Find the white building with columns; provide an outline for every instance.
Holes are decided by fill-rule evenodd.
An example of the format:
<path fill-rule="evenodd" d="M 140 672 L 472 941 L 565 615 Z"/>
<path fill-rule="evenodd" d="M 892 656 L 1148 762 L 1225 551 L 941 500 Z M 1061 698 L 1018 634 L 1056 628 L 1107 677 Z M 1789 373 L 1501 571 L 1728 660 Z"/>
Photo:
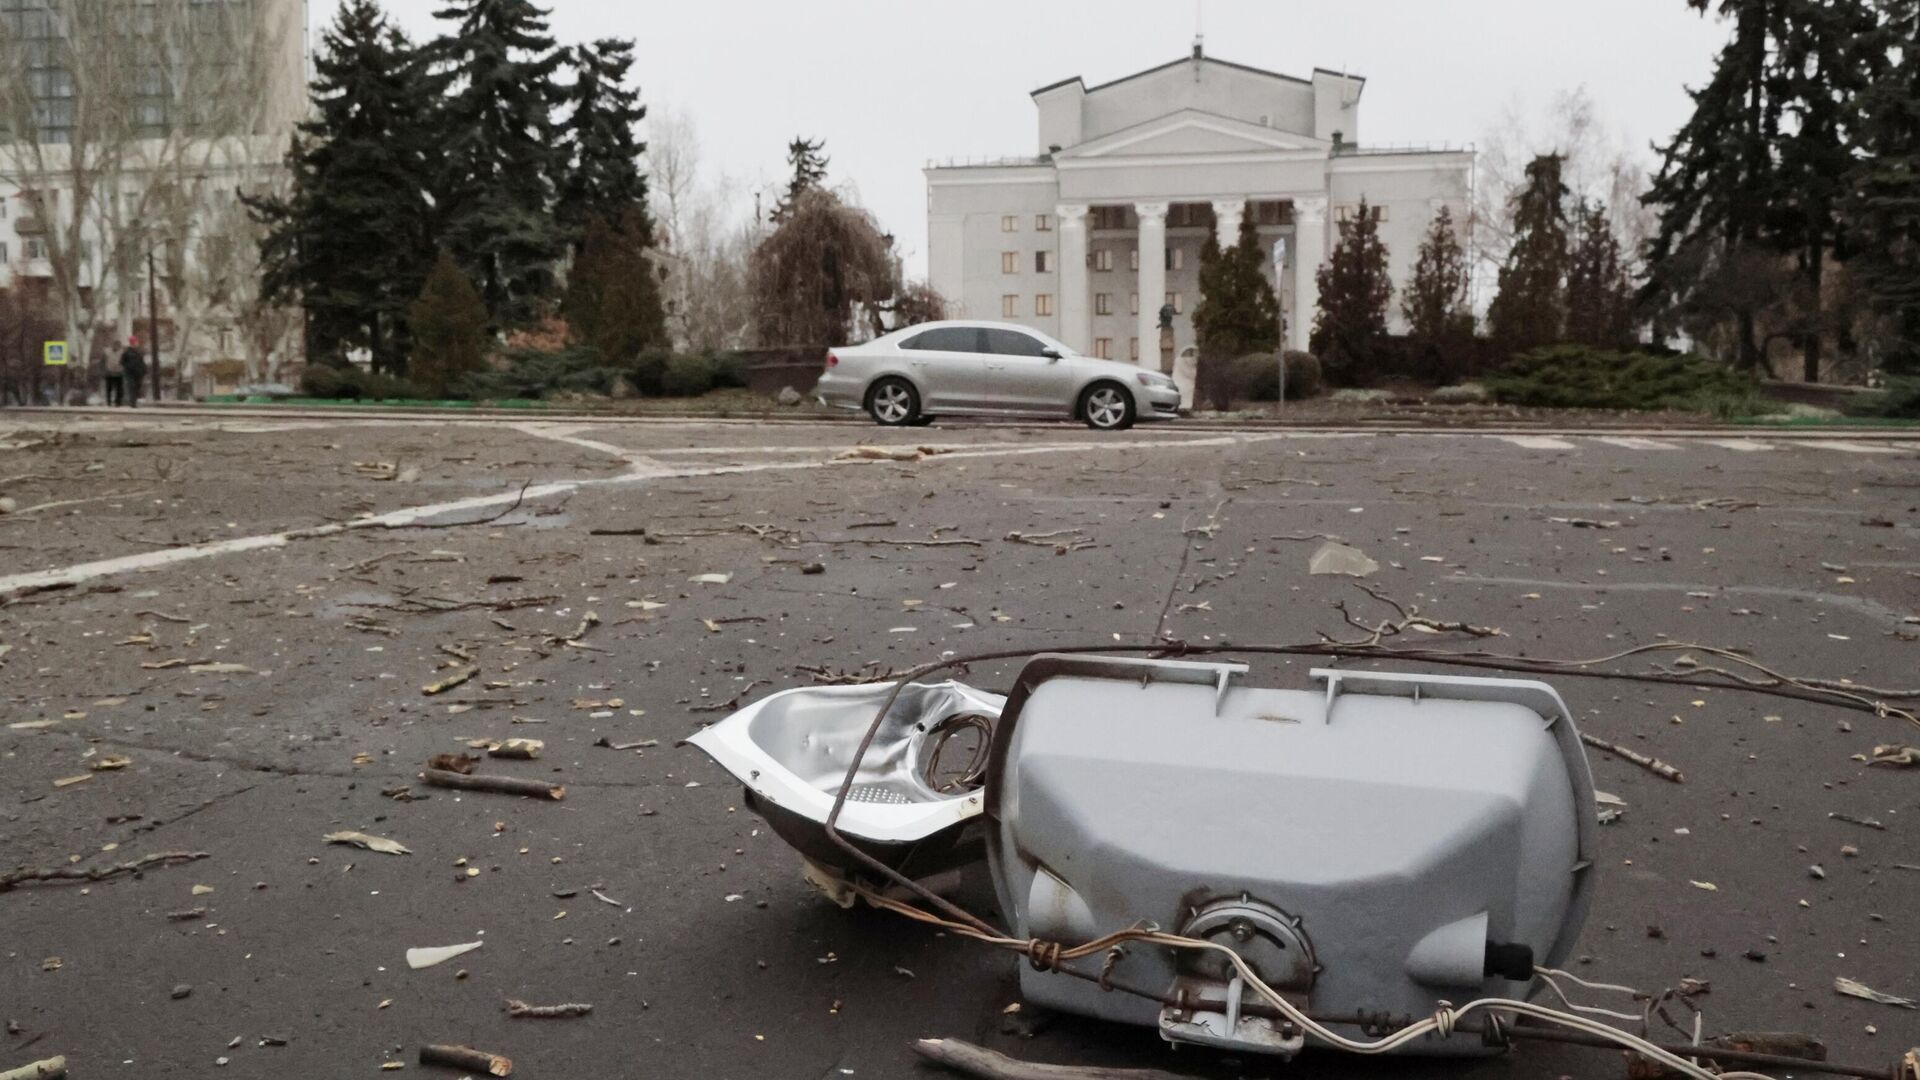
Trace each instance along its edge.
<path fill-rule="evenodd" d="M 1161 367 L 1160 317 L 1163 306 L 1172 308 L 1174 372 L 1192 402 L 1193 310 L 1199 299 L 1199 255 L 1209 229 L 1225 244 L 1236 242 L 1243 214 L 1255 217 L 1285 321 L 1286 347 L 1305 350 L 1317 304 L 1316 272 L 1337 238 L 1337 226 L 1365 199 L 1378 219 L 1396 289 L 1410 276 L 1419 243 L 1439 207 L 1448 206 L 1463 231 L 1471 203 L 1472 151 L 1374 148 L 1359 141 L 1363 78 L 1319 69 L 1305 80 L 1214 59 L 1197 44 L 1189 57 L 1091 88 L 1077 77 L 1035 90 L 1039 152 L 1035 157 L 929 166 L 929 276 L 957 317 L 1005 319 L 1040 329 L 1089 354 Z M 1397 290 L 1391 322 L 1400 325 Z"/>

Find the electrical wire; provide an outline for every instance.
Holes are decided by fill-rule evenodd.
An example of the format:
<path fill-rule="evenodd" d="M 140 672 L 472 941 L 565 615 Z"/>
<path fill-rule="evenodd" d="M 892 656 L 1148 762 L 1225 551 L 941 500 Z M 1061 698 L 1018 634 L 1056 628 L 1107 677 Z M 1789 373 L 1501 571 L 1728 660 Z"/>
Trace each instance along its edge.
<path fill-rule="evenodd" d="M 1459 1020 L 1479 1011 L 1525 1017 L 1605 1039 L 1695 1080 L 1773 1080 L 1764 1074 L 1746 1072 L 1716 1073 L 1636 1035 L 1568 1011 L 1510 998 L 1479 998 L 1458 1007 L 1443 1001 L 1434 1014 L 1372 1041 L 1349 1038 L 1321 1024 L 1267 984 L 1236 951 L 1219 943 L 1138 927 L 1118 931 L 1074 947 L 1036 939 L 1021 939 L 985 932 L 882 895 L 856 882 L 849 882 L 854 892 L 872 905 L 983 943 L 1027 955 L 1038 968 L 1053 968 L 1064 962 L 1097 954 L 1130 940 L 1181 950 L 1218 953 L 1233 966 L 1240 979 L 1301 1030 L 1327 1046 L 1358 1055 L 1388 1054 L 1431 1033 L 1450 1038 Z"/>

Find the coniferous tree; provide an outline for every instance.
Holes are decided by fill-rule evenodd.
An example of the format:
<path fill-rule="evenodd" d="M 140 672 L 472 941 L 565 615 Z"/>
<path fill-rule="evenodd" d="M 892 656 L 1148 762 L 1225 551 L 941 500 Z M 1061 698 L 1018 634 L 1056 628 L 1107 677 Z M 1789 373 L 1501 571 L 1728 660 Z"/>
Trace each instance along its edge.
<path fill-rule="evenodd" d="M 1352 216 L 1338 224 L 1339 238 L 1327 262 L 1318 270 L 1319 308 L 1310 340 L 1313 352 L 1319 355 L 1331 379 L 1355 381 L 1370 373 L 1387 332 L 1386 320 L 1393 289 L 1388 270 L 1388 253 L 1378 236 L 1378 222 L 1372 207 L 1363 199 Z"/>
<path fill-rule="evenodd" d="M 410 380 L 423 395 L 436 398 L 447 396 L 462 376 L 482 369 L 488 344 L 487 325 L 489 314 L 477 289 L 448 252 L 442 251 L 408 312 L 414 337 L 409 369 Z"/>
<path fill-rule="evenodd" d="M 617 226 L 597 216 L 591 220 L 570 274 L 562 309 L 573 339 L 593 347 L 607 363 L 627 361 L 646 348 L 667 344 L 666 322 L 657 275 L 646 253 L 651 237 L 651 220 L 638 204 L 630 204 Z"/>
<path fill-rule="evenodd" d="M 1412 275 L 1403 294 L 1402 312 L 1414 337 L 1427 345 L 1436 347 L 1472 332 L 1472 316 L 1468 308 L 1469 271 L 1466 254 L 1455 230 L 1450 208 L 1443 204 L 1438 210 L 1419 249 Z"/>
<path fill-rule="evenodd" d="M 1841 215 L 1848 175 L 1854 164 L 1849 110 L 1880 64 L 1860 47 L 1875 25 L 1874 5 L 1885 0 L 1687 0 L 1698 11 L 1717 9 L 1734 27 L 1707 86 L 1692 92 L 1696 111 L 1663 152 L 1663 167 L 1644 201 L 1659 208 L 1661 222 L 1647 249 L 1648 280 L 1640 299 L 1693 316 L 1731 321 L 1740 365 L 1751 370 L 1764 362 L 1758 324 L 1768 307 L 1780 307 L 1780 290 L 1752 280 L 1774 259 L 1795 268 L 1794 306 L 1803 313 L 1793 334 L 1802 345 L 1806 378 L 1817 380 L 1826 325 L 1823 281 L 1829 260 L 1848 254 Z"/>
<path fill-rule="evenodd" d="M 442 217 L 441 242 L 476 281 L 495 326 L 523 323 L 538 315 L 552 295 L 567 236 L 554 217 L 554 178 L 562 172 L 565 149 L 551 116 L 562 96 L 553 76 L 563 58 L 547 31 L 547 12 L 527 0 L 452 0 L 435 15 L 455 24 L 434 46 L 441 73 L 452 84 L 440 114 L 446 149 L 435 202 Z"/>
<path fill-rule="evenodd" d="M 1889 333 L 1882 362 L 1889 372 L 1920 375 L 1920 46 L 1920 0 L 1884 0 L 1882 24 L 1863 46 L 1867 54 L 1898 59 L 1881 69 L 1859 101 L 1864 154 L 1850 177 L 1850 213 L 1862 247 L 1852 268 L 1877 313 L 1886 320 Z"/>
<path fill-rule="evenodd" d="M 1279 346 L 1279 304 L 1265 272 L 1266 255 L 1252 214 L 1243 215 L 1235 245 L 1223 250 L 1210 230 L 1202 250 L 1199 277 L 1201 297 L 1192 317 L 1202 364 L 1231 362 L 1248 353 L 1272 351 Z"/>
<path fill-rule="evenodd" d="M 823 184 L 829 159 L 824 153 L 824 140 L 813 140 L 797 137 L 788 146 L 788 162 L 792 171 L 785 193 L 772 212 L 771 221 L 778 226 L 793 210 L 803 193 L 820 189 Z"/>
<path fill-rule="evenodd" d="M 1578 212 L 1576 239 L 1568 257 L 1564 341 L 1606 348 L 1630 345 L 1633 338 L 1633 290 L 1606 205 L 1582 200 Z"/>
<path fill-rule="evenodd" d="M 297 301 L 306 313 L 306 354 L 313 362 L 344 363 L 347 350 L 366 348 L 376 371 L 401 371 L 407 344 L 406 312 L 433 259 L 428 207 L 422 178 L 435 154 L 432 135 L 433 88 L 420 53 L 388 21 L 375 0 L 345 0 L 313 57 L 312 115 L 300 124 L 287 158 L 293 188 L 285 198 L 246 198 L 248 208 L 268 229 L 261 245 L 263 297 L 277 301 Z"/>
<path fill-rule="evenodd" d="M 1511 355 L 1559 341 L 1565 324 L 1565 281 L 1568 265 L 1568 238 L 1565 202 L 1568 191 L 1561 178 L 1563 159 L 1555 153 L 1535 158 L 1526 168 L 1526 184 L 1511 200 L 1513 242 L 1506 264 L 1498 272 L 1498 290 L 1488 312 L 1491 333 L 1497 343 Z"/>
<path fill-rule="evenodd" d="M 636 138 L 635 126 L 645 118 L 646 108 L 639 103 L 639 92 L 624 85 L 633 62 L 631 41 L 606 38 L 568 52 L 575 78 L 562 95 L 569 109 L 563 126 L 567 163 L 558 181 L 555 215 L 576 249 L 596 217 L 627 233 L 630 215 L 638 211 L 639 234 L 651 246 L 654 231 L 647 210 L 648 185 L 640 163 L 646 146 Z"/>

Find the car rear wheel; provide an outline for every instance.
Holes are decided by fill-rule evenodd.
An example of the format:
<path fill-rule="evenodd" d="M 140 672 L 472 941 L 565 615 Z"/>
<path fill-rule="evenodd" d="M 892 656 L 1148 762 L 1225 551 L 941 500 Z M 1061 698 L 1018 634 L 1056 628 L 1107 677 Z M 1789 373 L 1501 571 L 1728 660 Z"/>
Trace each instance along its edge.
<path fill-rule="evenodd" d="M 1098 430 L 1121 430 L 1131 427 L 1135 420 L 1135 406 L 1132 398 L 1125 388 L 1116 383 L 1102 382 L 1090 387 L 1082 397 L 1080 415 L 1089 427 Z"/>
<path fill-rule="evenodd" d="M 910 383 L 898 378 L 890 377 L 879 380 L 873 385 L 867 396 L 867 410 L 876 422 L 884 426 L 904 426 L 912 424 L 919 417 L 920 405 L 917 393 Z"/>

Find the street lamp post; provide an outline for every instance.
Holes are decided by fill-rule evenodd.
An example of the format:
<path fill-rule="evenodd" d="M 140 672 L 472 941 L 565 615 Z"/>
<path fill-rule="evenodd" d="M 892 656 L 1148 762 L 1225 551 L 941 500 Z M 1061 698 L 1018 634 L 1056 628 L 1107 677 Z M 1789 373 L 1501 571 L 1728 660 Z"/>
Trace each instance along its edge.
<path fill-rule="evenodd" d="M 150 247 L 147 256 L 147 261 L 149 296 L 149 334 L 152 360 L 151 371 L 151 394 L 154 405 L 160 402 L 161 387 L 160 367 L 161 363 L 161 351 L 157 325 L 157 291 L 154 250 Z"/>

